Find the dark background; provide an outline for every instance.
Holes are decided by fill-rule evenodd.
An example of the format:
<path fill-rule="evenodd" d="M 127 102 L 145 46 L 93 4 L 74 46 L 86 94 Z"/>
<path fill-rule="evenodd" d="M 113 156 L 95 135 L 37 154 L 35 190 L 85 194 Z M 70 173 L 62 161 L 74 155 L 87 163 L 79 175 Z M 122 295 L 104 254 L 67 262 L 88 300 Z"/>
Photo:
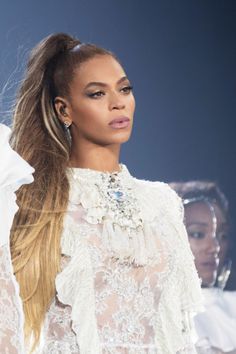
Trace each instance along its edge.
<path fill-rule="evenodd" d="M 236 173 L 236 141 L 235 136 L 236 122 L 236 0 L 175 0 L 171 1 L 165 0 L 98 0 L 45 0 L 35 1 L 1 0 L 0 5 L 0 86 L 2 90 L 0 105 L 1 121 L 10 124 L 10 109 L 15 90 L 22 75 L 28 50 L 49 33 L 63 31 L 75 35 L 85 42 L 94 42 L 115 52 L 123 63 L 133 85 L 137 103 L 134 132 L 131 141 L 122 148 L 122 161 L 128 165 L 131 172 L 139 178 L 167 181 L 197 179 L 217 180 L 230 201 L 232 220 L 236 220 L 236 189 L 235 185 Z"/>

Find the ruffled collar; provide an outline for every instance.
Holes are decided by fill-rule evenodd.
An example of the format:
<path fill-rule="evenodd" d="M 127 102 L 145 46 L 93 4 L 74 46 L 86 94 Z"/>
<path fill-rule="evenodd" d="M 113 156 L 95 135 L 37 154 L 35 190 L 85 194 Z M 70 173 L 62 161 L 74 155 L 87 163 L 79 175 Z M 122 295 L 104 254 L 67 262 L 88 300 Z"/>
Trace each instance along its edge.
<path fill-rule="evenodd" d="M 88 168 L 84 168 L 74 167 L 68 168 L 69 173 L 72 174 L 75 179 L 79 178 L 82 179 L 88 179 L 94 182 L 100 180 L 101 178 L 105 179 L 110 177 L 111 176 L 119 176 L 120 178 L 131 177 L 131 176 L 126 165 L 122 164 L 119 164 L 119 170 L 117 171 L 112 172 L 104 171 L 100 171 Z"/>
<path fill-rule="evenodd" d="M 69 200 L 73 204 L 81 204 L 86 212 L 85 218 L 89 223 L 94 224 L 103 223 L 109 220 L 114 224 L 118 225 L 123 229 L 128 230 L 142 228 L 142 220 L 140 215 L 139 204 L 133 190 L 133 178 L 125 165 L 120 164 L 120 171 L 112 172 L 102 172 L 89 169 L 77 168 L 69 168 L 70 192 Z"/>

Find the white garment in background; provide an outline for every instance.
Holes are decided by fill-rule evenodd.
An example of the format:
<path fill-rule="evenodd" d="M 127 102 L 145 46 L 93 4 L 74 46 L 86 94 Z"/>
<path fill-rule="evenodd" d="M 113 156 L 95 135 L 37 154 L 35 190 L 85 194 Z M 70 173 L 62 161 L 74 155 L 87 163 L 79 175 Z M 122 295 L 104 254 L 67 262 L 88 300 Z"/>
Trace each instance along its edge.
<path fill-rule="evenodd" d="M 32 173 L 34 170 L 14 151 L 10 147 L 8 141 L 10 133 L 10 130 L 7 126 L 0 124 L 0 190 L 1 194 L 0 203 L 0 245 L 3 245 L 9 242 L 9 233 L 11 226 L 13 218 L 18 208 L 16 202 L 15 191 L 23 184 L 31 183 L 33 180 Z"/>
<path fill-rule="evenodd" d="M 32 174 L 34 171 L 18 154 L 11 149 L 8 143 L 8 139 L 10 134 L 10 129 L 0 123 L 0 354 L 24 354 L 23 325 L 23 317 L 22 304 L 19 295 L 18 285 L 13 274 L 9 246 L 9 236 L 10 230 L 14 216 L 18 208 L 16 202 L 15 192 L 22 184 L 31 183 L 33 180 Z"/>
<path fill-rule="evenodd" d="M 195 318 L 196 329 L 199 336 L 199 338 L 207 338 L 211 346 L 219 348 L 224 352 L 228 352 L 236 349 L 236 291 L 223 291 L 217 288 L 207 288 L 203 289 L 203 293 L 205 301 L 205 312 L 198 314 Z"/>

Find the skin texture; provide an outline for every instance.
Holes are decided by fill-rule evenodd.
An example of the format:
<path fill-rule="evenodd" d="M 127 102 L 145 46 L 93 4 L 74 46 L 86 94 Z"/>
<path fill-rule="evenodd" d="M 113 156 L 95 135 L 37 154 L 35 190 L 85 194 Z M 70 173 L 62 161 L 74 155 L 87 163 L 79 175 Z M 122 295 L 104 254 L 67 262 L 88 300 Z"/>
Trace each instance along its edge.
<path fill-rule="evenodd" d="M 70 128 L 72 137 L 72 147 L 70 165 L 74 167 L 81 167 L 104 171 L 115 171 L 119 170 L 119 159 L 120 145 L 128 140 L 131 134 L 133 122 L 133 117 L 135 106 L 135 102 L 130 83 L 121 65 L 111 55 L 98 55 L 82 64 L 79 68 L 75 70 L 75 74 L 70 86 L 70 98 L 58 97 L 55 100 L 55 105 L 59 118 L 64 122 L 66 121 L 72 123 Z M 130 119 L 128 127 L 117 129 L 112 128 L 109 123 L 114 119 L 125 116 Z M 98 84 L 89 85 L 93 82 L 100 83 Z"/>
<path fill-rule="evenodd" d="M 195 264 L 204 287 L 214 285 L 217 273 L 217 269 L 219 261 L 219 250 L 220 252 L 219 242 L 224 238 L 227 233 L 227 223 L 224 214 L 218 205 L 212 202 L 212 206 L 214 211 L 214 214 L 208 204 L 204 202 L 196 202 L 190 204 L 185 207 L 185 219 L 186 227 L 189 238 L 190 246 L 195 258 Z"/>

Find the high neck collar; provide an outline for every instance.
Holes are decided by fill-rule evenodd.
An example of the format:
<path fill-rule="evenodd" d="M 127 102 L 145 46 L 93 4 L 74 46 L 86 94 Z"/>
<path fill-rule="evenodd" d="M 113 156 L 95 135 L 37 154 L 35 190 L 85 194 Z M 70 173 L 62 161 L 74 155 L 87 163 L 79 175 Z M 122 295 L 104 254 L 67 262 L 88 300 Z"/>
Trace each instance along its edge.
<path fill-rule="evenodd" d="M 92 169 L 86 168 L 73 167 L 69 168 L 69 170 L 74 178 L 77 179 L 82 179 L 91 180 L 95 180 L 99 179 L 106 180 L 111 178 L 126 179 L 127 177 L 131 177 L 131 176 L 127 168 L 124 164 L 119 164 L 119 170 L 110 172 L 108 171 L 100 171 Z"/>

